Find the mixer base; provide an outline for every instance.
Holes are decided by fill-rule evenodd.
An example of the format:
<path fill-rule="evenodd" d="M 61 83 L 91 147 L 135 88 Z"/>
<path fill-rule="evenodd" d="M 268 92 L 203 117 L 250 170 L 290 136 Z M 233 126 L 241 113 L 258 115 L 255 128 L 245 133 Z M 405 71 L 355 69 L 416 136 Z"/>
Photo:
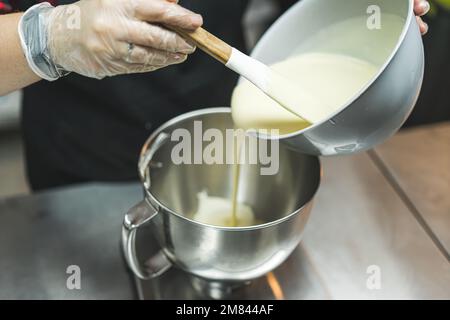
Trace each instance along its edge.
<path fill-rule="evenodd" d="M 284 299 L 325 299 L 329 298 L 328 294 L 321 284 L 321 281 L 310 262 L 307 255 L 300 244 L 287 261 L 275 270 L 263 277 L 259 278 L 247 283 L 226 283 L 209 281 L 192 276 L 183 271 L 176 268 L 172 268 L 165 274 L 155 279 L 144 281 L 136 278 L 139 298 L 145 300 L 162 300 L 166 299 L 193 300 L 215 299 L 213 300 L 230 299 L 242 300 L 251 299 L 265 300 Z"/>

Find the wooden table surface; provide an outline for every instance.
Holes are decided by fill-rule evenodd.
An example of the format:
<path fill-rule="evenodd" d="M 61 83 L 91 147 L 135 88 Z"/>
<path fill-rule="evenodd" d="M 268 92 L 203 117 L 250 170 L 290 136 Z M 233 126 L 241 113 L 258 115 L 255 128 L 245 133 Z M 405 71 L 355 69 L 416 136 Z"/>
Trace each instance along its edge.
<path fill-rule="evenodd" d="M 324 170 L 323 182 L 318 194 L 310 221 L 302 244 L 331 298 L 397 298 L 401 299 L 420 298 L 450 298 L 450 122 L 402 131 L 384 144 L 367 153 L 346 157 L 322 159 Z M 371 289 L 365 284 L 372 273 L 371 265 L 379 270 L 381 289 Z"/>
<path fill-rule="evenodd" d="M 449 260 L 450 244 L 450 123 L 420 128 L 398 135 L 386 144 L 376 149 L 373 155 L 385 175 L 394 187 L 420 223 L 432 238 L 443 253 Z"/>

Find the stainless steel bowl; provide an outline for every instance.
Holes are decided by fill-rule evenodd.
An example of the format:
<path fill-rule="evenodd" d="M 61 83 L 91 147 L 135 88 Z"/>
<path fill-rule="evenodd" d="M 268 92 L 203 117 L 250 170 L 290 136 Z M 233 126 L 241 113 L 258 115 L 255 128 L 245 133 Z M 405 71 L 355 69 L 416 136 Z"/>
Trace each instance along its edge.
<path fill-rule="evenodd" d="M 319 50 L 352 55 L 375 63 L 380 66 L 376 77 L 344 107 L 324 121 L 301 131 L 279 137 L 283 143 L 300 152 L 315 155 L 332 155 L 353 153 L 369 149 L 393 135 L 404 123 L 415 105 L 421 87 L 424 70 L 424 55 L 421 35 L 413 11 L 414 0 L 344 0 L 340 1 L 322 0 L 302 0 L 285 13 L 266 33 L 253 51 L 252 56 L 267 64 L 271 64 L 287 58 L 294 53 L 299 44 L 308 40 L 311 35 L 339 22 L 359 16 L 370 18 L 370 9 L 374 6 L 380 8 L 382 29 L 384 15 L 391 14 L 399 16 L 404 22 L 403 30 L 397 31 L 392 47 L 383 48 L 378 34 L 385 30 L 370 30 L 365 23 L 355 27 L 348 33 L 361 32 L 365 36 L 340 43 L 330 37 L 328 46 L 322 46 Z M 303 49 L 309 51 L 311 47 Z"/>
<path fill-rule="evenodd" d="M 149 138 L 142 151 L 139 168 L 146 198 L 127 213 L 124 222 L 122 237 L 125 256 L 130 267 L 139 278 L 147 279 L 161 274 L 172 264 L 194 275 L 211 280 L 228 281 L 244 281 L 259 277 L 274 269 L 284 261 L 298 244 L 301 238 L 312 207 L 312 200 L 319 186 L 321 173 L 320 164 L 317 157 L 297 153 L 280 145 L 279 156 L 279 172 L 274 175 L 260 175 L 261 164 L 254 165 L 246 164 L 242 168 L 238 199 L 253 208 L 257 219 L 264 223 L 256 226 L 235 228 L 217 227 L 203 224 L 189 219 L 198 206 L 197 194 L 206 189 L 210 195 L 231 199 L 233 176 L 233 165 L 182 164 L 176 166 L 171 159 L 171 152 L 176 143 L 169 138 L 174 130 L 182 128 L 190 132 L 194 131 L 194 121 L 202 121 L 203 131 L 212 128 L 222 131 L 234 128 L 229 108 L 211 108 L 197 111 L 182 115 L 170 121 L 161 127 Z M 136 231 L 145 224 L 150 227 L 161 249 L 159 253 L 145 252 L 151 245 L 140 247 L 139 252 L 151 257 L 145 267 L 139 263 L 136 252 Z"/>

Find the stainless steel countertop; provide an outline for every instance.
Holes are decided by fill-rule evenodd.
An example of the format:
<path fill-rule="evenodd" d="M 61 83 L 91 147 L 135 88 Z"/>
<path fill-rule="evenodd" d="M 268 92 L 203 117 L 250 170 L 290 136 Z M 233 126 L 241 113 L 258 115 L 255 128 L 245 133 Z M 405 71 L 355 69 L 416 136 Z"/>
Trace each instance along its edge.
<path fill-rule="evenodd" d="M 128 272 L 120 251 L 120 231 L 124 213 L 142 197 L 142 191 L 138 183 L 128 184 L 106 185 L 96 184 L 65 188 L 36 195 L 0 200 L 0 299 L 135 299 L 136 293 L 132 277 Z M 81 271 L 81 289 L 69 290 L 65 284 L 69 276 L 66 272 L 69 265 L 78 265 Z"/>
<path fill-rule="evenodd" d="M 450 213 L 449 197 L 450 191 L 450 148 L 449 141 L 450 123 L 404 131 L 383 145 L 370 152 L 348 157 L 322 159 L 324 167 L 324 178 L 302 243 L 286 263 L 275 271 L 274 275 L 287 298 L 307 299 L 372 298 L 392 299 L 432 298 L 450 299 L 450 263 L 449 259 Z M 125 267 L 120 250 L 120 227 L 124 211 L 141 199 L 142 192 L 138 183 L 109 185 L 95 184 L 61 189 L 36 195 L 0 200 L 0 299 L 137 299 L 137 291 L 143 298 L 163 298 L 175 292 L 181 297 L 187 296 L 175 288 L 156 289 L 164 279 L 142 283 L 138 281 L 138 291 L 134 286 L 134 280 Z M 70 265 L 79 265 L 82 273 L 81 290 L 68 290 L 66 268 Z M 381 273 L 381 290 L 369 290 L 366 285 L 368 277 L 367 267 L 377 265 Z M 244 298 L 272 298 L 268 293 L 267 281 L 253 283 Z M 172 282 L 177 275 L 173 271 L 167 275 Z M 256 289 L 260 294 L 248 296 Z"/>

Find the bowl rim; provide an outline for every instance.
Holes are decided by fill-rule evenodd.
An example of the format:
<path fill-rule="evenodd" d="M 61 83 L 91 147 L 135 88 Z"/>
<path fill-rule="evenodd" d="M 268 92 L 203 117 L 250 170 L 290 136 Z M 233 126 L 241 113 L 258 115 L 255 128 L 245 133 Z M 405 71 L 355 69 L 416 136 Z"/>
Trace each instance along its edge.
<path fill-rule="evenodd" d="M 380 77 L 385 71 L 397 54 L 405 39 L 414 21 L 411 21 L 415 15 L 413 10 L 414 6 L 414 0 L 403 0 L 408 2 L 408 12 L 402 30 L 396 43 L 387 59 L 372 78 L 356 93 L 340 108 L 325 119 L 306 128 L 288 134 L 273 136 L 258 133 L 257 136 L 264 139 L 271 140 L 280 140 L 292 138 L 313 130 L 319 127 L 323 124 L 331 120 L 348 108 L 366 92 Z M 297 3 L 290 8 L 280 17 L 273 23 L 260 39 L 252 51 L 251 56 L 253 57 L 255 53 L 261 51 L 262 43 L 267 42 L 267 40 L 273 31 L 286 20 L 294 19 L 293 18 L 297 13 L 309 0 L 304 0 Z M 243 79 L 241 76 L 239 82 Z"/>
<path fill-rule="evenodd" d="M 318 178 L 312 194 L 307 202 L 292 212 L 278 219 L 262 224 L 243 227 L 229 227 L 210 225 L 193 220 L 169 208 L 156 198 L 157 197 L 150 192 L 150 187 L 146 182 L 147 175 L 149 175 L 151 168 L 144 164 L 145 168 L 140 166 L 142 166 L 141 161 L 148 153 L 156 152 L 156 150 L 152 150 L 157 138 L 169 127 L 177 123 L 191 119 L 200 115 L 217 114 L 231 114 L 231 108 L 227 107 L 214 107 L 195 110 L 178 116 L 168 121 L 162 125 L 155 131 L 149 137 L 142 148 L 139 160 L 138 170 L 141 182 L 144 188 L 145 193 L 145 197 L 149 199 L 150 203 L 157 206 L 158 214 L 161 214 L 161 207 L 165 213 L 166 212 L 194 225 L 222 231 L 240 232 L 245 231 L 259 230 L 278 225 L 293 218 L 297 215 L 306 212 L 307 207 L 313 203 L 321 184 L 323 175 L 323 168 L 320 160 L 318 156 L 303 154 L 306 156 L 310 157 L 316 161 L 318 169 Z"/>

